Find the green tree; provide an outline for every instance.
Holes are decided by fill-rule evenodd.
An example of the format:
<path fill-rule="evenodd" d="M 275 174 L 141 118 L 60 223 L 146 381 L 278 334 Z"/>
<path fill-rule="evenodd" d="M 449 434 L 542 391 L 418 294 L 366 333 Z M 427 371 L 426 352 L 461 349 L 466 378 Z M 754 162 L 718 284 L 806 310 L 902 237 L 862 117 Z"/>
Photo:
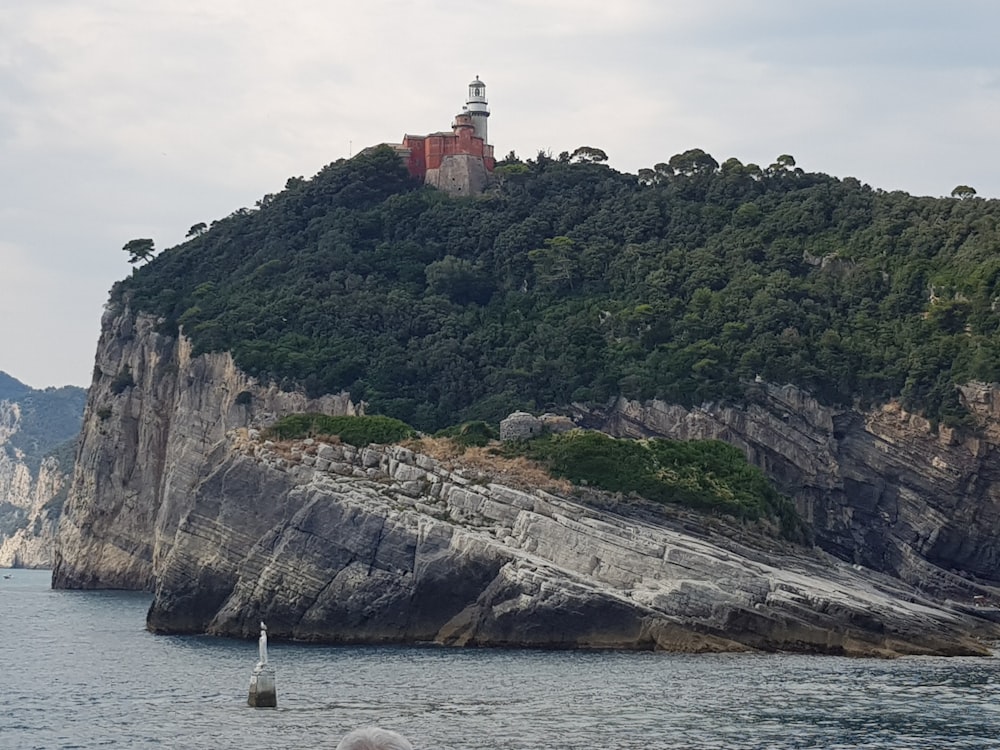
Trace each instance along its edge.
<path fill-rule="evenodd" d="M 579 270 L 579 265 L 573 240 L 563 235 L 544 240 L 544 248 L 535 249 L 528 252 L 528 256 L 534 265 L 537 279 L 540 285 L 547 289 L 554 290 L 567 289 L 572 290 Z"/>
<path fill-rule="evenodd" d="M 600 149 L 588 146 L 580 146 L 572 152 L 569 159 L 575 160 L 579 163 L 605 163 L 608 159 L 607 153 Z"/>
<path fill-rule="evenodd" d="M 135 264 L 144 261 L 148 262 L 155 253 L 154 240 L 146 238 L 137 238 L 129 241 L 123 246 L 123 250 L 129 255 L 128 263 Z"/>
<path fill-rule="evenodd" d="M 655 164 L 653 168 L 658 180 L 662 182 L 667 180 L 674 175 L 674 169 L 670 164 L 661 162 Z"/>
<path fill-rule="evenodd" d="M 206 232 L 208 228 L 206 223 L 200 222 L 191 226 L 186 235 L 186 237 L 197 237 Z"/>
<path fill-rule="evenodd" d="M 653 185 L 657 183 L 657 174 L 653 169 L 643 168 L 638 171 L 637 176 L 640 184 L 645 185 Z"/>
<path fill-rule="evenodd" d="M 975 189 L 966 185 L 958 185 L 951 191 L 951 197 L 961 199 L 968 199 L 973 197 L 978 193 Z"/>
<path fill-rule="evenodd" d="M 461 304 L 473 303 L 484 304 L 489 300 L 493 288 L 490 279 L 469 261 L 449 255 L 439 261 L 435 261 L 425 268 L 425 276 L 429 291 L 446 296 L 454 302 Z"/>
<path fill-rule="evenodd" d="M 670 157 L 669 166 L 676 174 L 689 175 L 712 173 L 719 168 L 719 164 L 712 156 L 701 149 L 695 148 Z"/>

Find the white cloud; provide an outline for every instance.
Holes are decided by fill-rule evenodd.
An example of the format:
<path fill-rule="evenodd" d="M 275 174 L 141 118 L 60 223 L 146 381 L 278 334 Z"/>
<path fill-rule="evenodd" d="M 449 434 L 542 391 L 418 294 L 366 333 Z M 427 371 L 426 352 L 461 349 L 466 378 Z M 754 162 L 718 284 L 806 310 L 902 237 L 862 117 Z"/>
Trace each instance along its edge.
<path fill-rule="evenodd" d="M 0 187 L 0 249 L 21 259 L 3 272 L 4 313 L 15 309 L 48 346 L 25 349 L 10 330 L 0 331 L 0 368 L 23 373 L 32 385 L 89 380 L 94 337 L 109 286 L 130 271 L 120 247 L 133 236 L 152 236 L 161 248 L 179 242 L 191 224 L 220 217 L 282 187 L 288 175 L 312 175 L 328 162 L 373 143 L 448 127 L 474 74 L 487 82 L 493 113 L 489 129 L 498 152 L 533 156 L 538 149 L 569 150 L 584 144 L 604 148 L 617 168 L 634 171 L 692 147 L 763 164 L 791 152 L 805 169 L 858 177 L 874 186 L 942 196 L 958 183 L 974 185 L 981 195 L 1000 196 L 1000 165 L 991 140 L 1000 125 L 999 70 L 992 48 L 1000 7 L 984 0 L 945 4 L 923 0 L 814 0 L 669 2 L 653 0 L 501 0 L 489 4 L 442 0 L 369 0 L 365 4 L 308 0 L 287 4 L 254 0 L 48 0 L 2 4 L 0 13 L 0 159 L 5 171 Z M 67 342 L 82 342 L 86 351 L 67 366 Z"/>
<path fill-rule="evenodd" d="M 1 369 L 34 387 L 60 386 L 68 383 L 87 384 L 97 341 L 102 305 L 87 294 L 72 274 L 53 274 L 52 266 L 60 262 L 58 258 L 46 259 L 10 243 L 0 241 L 0 276 L 3 280 L 0 298 L 0 319 L 3 323 Z M 78 327 L 74 328 L 74 322 L 81 318 Z"/>

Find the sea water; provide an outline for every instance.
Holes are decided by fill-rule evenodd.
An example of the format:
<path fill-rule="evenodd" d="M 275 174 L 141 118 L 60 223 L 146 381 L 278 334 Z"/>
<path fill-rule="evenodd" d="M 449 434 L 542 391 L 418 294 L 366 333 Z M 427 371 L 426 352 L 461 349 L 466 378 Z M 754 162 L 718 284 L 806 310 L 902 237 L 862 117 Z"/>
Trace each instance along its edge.
<path fill-rule="evenodd" d="M 1000 748 L 1000 658 L 907 658 L 890 661 L 792 655 L 677 655 L 658 653 L 535 651 L 394 647 L 321 647 L 269 642 L 269 659 L 276 672 L 278 709 L 252 709 L 246 703 L 250 675 L 257 658 L 257 642 L 214 638 L 153 636 L 143 628 L 149 595 L 117 592 L 50 591 L 47 571 L 4 570 L 0 584 L 0 748 L 104 748 L 279 749 L 334 748 L 344 732 L 359 726 L 378 725 L 402 732 L 418 750 L 578 750 L 685 748 Z"/>

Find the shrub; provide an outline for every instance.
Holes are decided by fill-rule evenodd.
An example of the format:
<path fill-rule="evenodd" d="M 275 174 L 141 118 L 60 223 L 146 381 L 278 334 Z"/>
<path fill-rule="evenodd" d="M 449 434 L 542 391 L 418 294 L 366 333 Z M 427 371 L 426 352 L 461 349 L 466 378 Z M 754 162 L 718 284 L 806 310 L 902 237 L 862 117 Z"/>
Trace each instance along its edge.
<path fill-rule="evenodd" d="M 481 447 L 486 446 L 490 441 L 499 439 L 499 432 L 488 423 L 483 421 L 474 421 L 446 428 L 435 433 L 434 437 L 451 439 L 454 443 L 462 447 L 476 446 Z"/>
<path fill-rule="evenodd" d="M 717 440 L 680 441 L 664 439 L 638 440 L 616 439 L 599 432 L 577 430 L 562 434 L 547 435 L 528 441 L 506 443 L 502 451 L 530 457 L 541 462 L 556 476 L 611 492 L 632 493 L 656 502 L 678 504 L 709 512 L 725 513 L 750 521 L 769 520 L 776 523 L 786 538 L 799 541 L 804 538 L 803 525 L 790 500 L 776 491 L 761 471 L 747 462 L 745 456 L 735 447 Z"/>
<path fill-rule="evenodd" d="M 299 439 L 307 437 L 336 436 L 346 443 L 359 447 L 371 444 L 386 444 L 397 443 L 416 435 L 415 430 L 402 421 L 384 416 L 331 416 L 314 413 L 301 413 L 285 416 L 266 431 L 267 437 L 283 440 Z"/>

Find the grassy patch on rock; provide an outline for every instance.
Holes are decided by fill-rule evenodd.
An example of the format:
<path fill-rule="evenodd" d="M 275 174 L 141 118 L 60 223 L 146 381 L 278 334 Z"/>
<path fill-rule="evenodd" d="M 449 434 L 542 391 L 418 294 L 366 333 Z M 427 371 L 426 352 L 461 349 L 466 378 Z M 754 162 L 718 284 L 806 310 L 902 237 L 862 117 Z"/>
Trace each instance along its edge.
<path fill-rule="evenodd" d="M 473 421 L 446 428 L 433 434 L 435 438 L 447 438 L 451 440 L 457 445 L 463 447 L 482 447 L 487 445 L 492 441 L 499 439 L 499 431 L 484 421 Z"/>
<path fill-rule="evenodd" d="M 286 416 L 279 420 L 266 431 L 267 438 L 279 440 L 289 440 L 330 436 L 338 436 L 342 442 L 358 447 L 374 444 L 394 444 L 416 436 L 414 429 L 400 420 L 383 416 L 332 416 L 315 413 L 300 413 Z"/>
<path fill-rule="evenodd" d="M 724 442 L 713 440 L 684 441 L 663 439 L 635 440 L 614 438 L 599 432 L 575 430 L 567 433 L 547 435 L 533 440 L 508 443 L 501 449 L 507 456 L 521 455 L 539 462 L 555 476 L 566 479 L 577 485 L 585 485 L 608 491 L 634 494 L 659 503 L 674 503 L 708 512 L 731 515 L 741 519 L 774 524 L 782 536 L 794 540 L 804 539 L 804 527 L 790 500 L 778 492 L 759 469 L 749 464 L 740 450 Z"/>

